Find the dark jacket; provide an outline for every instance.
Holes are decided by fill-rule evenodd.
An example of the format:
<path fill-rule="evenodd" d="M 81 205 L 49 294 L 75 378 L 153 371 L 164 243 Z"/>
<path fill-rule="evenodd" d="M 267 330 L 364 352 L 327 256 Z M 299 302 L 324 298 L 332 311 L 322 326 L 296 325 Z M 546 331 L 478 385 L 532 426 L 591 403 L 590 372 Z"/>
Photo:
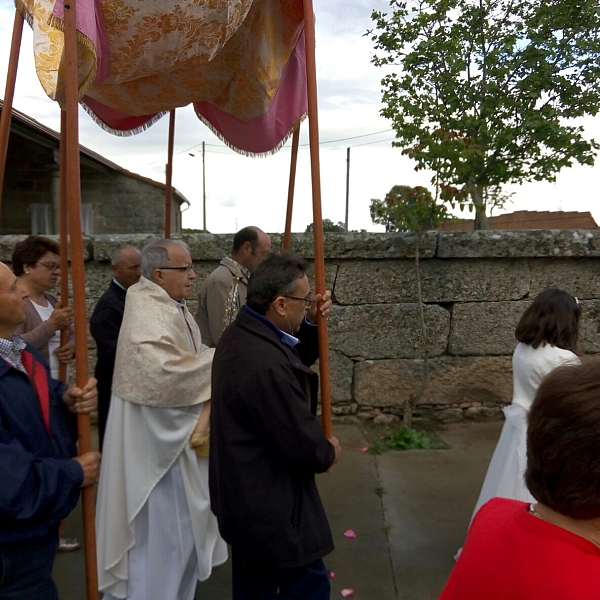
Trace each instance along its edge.
<path fill-rule="evenodd" d="M 83 481 L 83 469 L 72 457 L 76 455 L 76 416 L 68 411 L 62 400 L 65 388 L 61 382 L 50 378 L 48 365 L 38 352 L 28 345 L 27 349 L 32 353 L 40 366 L 46 370 L 50 394 L 50 437 L 44 426 L 40 405 L 29 377 L 0 358 L 0 545 L 41 537 L 58 528 L 59 522 L 67 516 L 77 504 L 81 485 Z"/>
<path fill-rule="evenodd" d="M 90 332 L 97 345 L 97 361 L 95 369 L 95 377 L 98 381 L 98 419 L 100 447 L 102 447 L 110 403 L 112 382 L 114 370 L 118 338 L 123 318 L 126 295 L 126 291 L 112 281 L 108 288 L 99 299 L 90 319 Z"/>
<path fill-rule="evenodd" d="M 316 403 L 317 375 L 301 362 L 298 353 L 282 343 L 276 330 L 242 308 L 234 322 L 224 331 L 215 353 L 212 375 L 211 437 L 209 482 L 212 508 L 218 520 L 222 536 L 230 544 L 253 554 L 259 560 L 279 568 L 292 568 L 305 565 L 333 551 L 332 535 L 315 483 L 315 473 L 325 472 L 333 462 L 336 452 L 324 435 L 320 424 L 308 406 Z M 306 353 L 315 357 L 316 351 Z"/>

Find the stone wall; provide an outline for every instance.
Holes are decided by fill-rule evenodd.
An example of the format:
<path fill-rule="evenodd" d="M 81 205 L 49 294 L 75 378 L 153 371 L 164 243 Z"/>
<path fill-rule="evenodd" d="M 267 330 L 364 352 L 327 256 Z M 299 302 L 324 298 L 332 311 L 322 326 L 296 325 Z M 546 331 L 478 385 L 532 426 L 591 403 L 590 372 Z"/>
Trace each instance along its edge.
<path fill-rule="evenodd" d="M 590 361 L 600 350 L 600 231 L 431 232 L 425 236 L 420 251 L 423 294 L 431 372 L 429 386 L 414 417 L 447 421 L 499 416 L 501 407 L 512 400 L 511 355 L 516 344 L 513 330 L 530 300 L 549 286 L 560 286 L 581 299 L 584 306 L 579 347 Z M 327 286 L 332 289 L 335 306 L 329 321 L 329 337 L 333 411 L 338 414 L 356 414 L 369 419 L 381 413 L 401 416 L 403 401 L 420 386 L 423 347 L 418 320 L 415 266 L 415 237 L 409 234 L 326 234 L 325 245 Z M 90 311 L 110 279 L 109 253 L 118 244 L 131 243 L 141 248 L 149 235 L 107 236 L 86 239 L 87 304 Z M 189 307 L 195 311 L 195 295 L 202 281 L 231 247 L 232 235 L 193 234 L 181 236 L 189 245 L 198 275 Z M 293 249 L 308 259 L 313 259 L 311 235 L 299 234 L 293 237 Z M 0 260 L 9 261 L 12 247 L 20 236 L 0 236 Z M 279 234 L 272 237 L 275 248 L 281 243 Z M 94 349 L 90 339 L 91 363 Z"/>

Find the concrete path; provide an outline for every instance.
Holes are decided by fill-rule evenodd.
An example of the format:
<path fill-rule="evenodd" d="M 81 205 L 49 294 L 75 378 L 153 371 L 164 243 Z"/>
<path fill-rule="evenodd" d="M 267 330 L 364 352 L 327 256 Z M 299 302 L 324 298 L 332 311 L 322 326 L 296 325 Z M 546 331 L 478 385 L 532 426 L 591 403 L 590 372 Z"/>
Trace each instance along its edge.
<path fill-rule="evenodd" d="M 453 566 L 453 555 L 462 544 L 487 466 L 499 435 L 502 422 L 453 424 L 439 433 L 450 446 L 448 450 L 388 452 L 378 456 L 360 453 L 360 448 L 367 445 L 361 432 L 356 426 L 344 425 L 334 426 L 334 431 L 342 443 L 343 459 L 330 473 L 319 476 L 318 481 L 333 533 L 336 550 L 326 558 L 326 566 L 336 575 L 332 581 L 332 598 L 341 598 L 341 589 L 354 588 L 354 600 L 436 600 Z M 54 572 L 62 600 L 85 600 L 85 592 L 82 550 L 58 555 Z M 210 579 L 197 587 L 196 600 L 226 600 L 230 597 L 230 563 L 214 570 Z M 81 537 L 79 508 L 67 521 L 67 533 Z M 346 538 L 343 533 L 350 529 L 355 532 L 357 538 Z"/>

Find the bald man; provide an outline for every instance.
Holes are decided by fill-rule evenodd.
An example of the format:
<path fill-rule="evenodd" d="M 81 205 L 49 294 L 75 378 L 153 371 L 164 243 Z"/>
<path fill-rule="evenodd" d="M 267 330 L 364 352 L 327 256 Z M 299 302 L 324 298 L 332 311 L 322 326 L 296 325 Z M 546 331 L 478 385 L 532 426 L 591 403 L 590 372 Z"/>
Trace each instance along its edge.
<path fill-rule="evenodd" d="M 201 286 L 196 319 L 200 328 L 203 343 L 211 347 L 216 347 L 224 328 L 234 320 L 240 308 L 245 304 L 246 300 L 248 281 L 251 273 L 271 250 L 271 241 L 268 235 L 258 228 L 250 225 L 235 233 L 231 255 L 222 259 L 219 266 L 208 277 Z"/>
<path fill-rule="evenodd" d="M 117 343 L 123 318 L 127 289 L 139 281 L 141 275 L 140 252 L 134 247 L 130 245 L 124 245 L 115 249 L 111 255 L 111 266 L 113 278 L 108 288 L 103 294 L 96 305 L 90 320 L 90 331 L 97 344 L 97 361 L 95 369 L 95 376 L 98 381 L 98 421 L 100 448 L 102 448 L 110 403 L 112 381 L 115 362 Z"/>

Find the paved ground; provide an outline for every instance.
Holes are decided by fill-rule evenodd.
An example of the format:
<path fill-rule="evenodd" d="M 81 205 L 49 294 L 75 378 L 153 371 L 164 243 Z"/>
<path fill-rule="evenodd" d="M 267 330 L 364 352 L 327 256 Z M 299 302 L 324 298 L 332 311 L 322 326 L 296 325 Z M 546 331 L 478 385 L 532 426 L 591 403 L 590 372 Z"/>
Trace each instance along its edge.
<path fill-rule="evenodd" d="M 359 428 L 347 425 L 333 427 L 343 446 L 343 459 L 331 473 L 319 476 L 319 485 L 333 532 L 336 549 L 326 560 L 327 567 L 337 575 L 332 581 L 332 598 L 339 598 L 342 588 L 354 588 L 356 600 L 436 600 L 453 566 L 453 555 L 462 544 L 475 502 L 502 424 L 495 423 L 470 423 L 451 425 L 439 433 L 450 446 L 448 450 L 390 452 L 377 456 L 362 454 L 359 449 L 367 444 Z M 83 551 L 58 555 L 55 567 L 55 576 L 59 587 L 61 600 L 85 600 Z M 229 563 L 216 569 L 208 581 L 198 586 L 197 600 L 227 600 L 230 596 L 229 586 L 230 576 Z M 79 514 L 73 514 L 67 522 L 67 533 L 80 535 Z M 356 539 L 347 538 L 342 534 L 349 529 L 355 530 Z"/>

